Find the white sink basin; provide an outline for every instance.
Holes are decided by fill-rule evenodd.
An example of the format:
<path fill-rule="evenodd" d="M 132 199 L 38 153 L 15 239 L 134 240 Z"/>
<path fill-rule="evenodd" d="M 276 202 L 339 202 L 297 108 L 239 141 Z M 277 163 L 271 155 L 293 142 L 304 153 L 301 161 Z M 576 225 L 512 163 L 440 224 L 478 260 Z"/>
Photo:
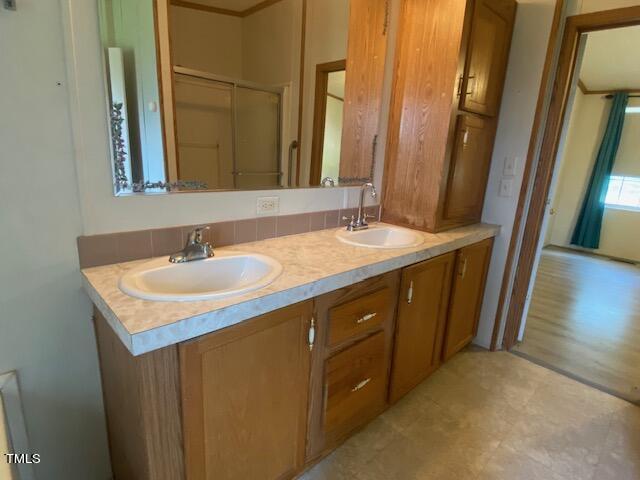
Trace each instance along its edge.
<path fill-rule="evenodd" d="M 168 256 L 152 260 L 129 271 L 120 278 L 119 287 L 125 293 L 131 296 L 147 300 L 162 301 L 200 301 L 217 299 L 246 293 L 266 286 L 273 282 L 282 272 L 282 265 L 274 259 L 263 255 L 232 252 L 216 252 L 216 256 L 207 259 L 178 264 L 169 263 Z"/>
<path fill-rule="evenodd" d="M 419 234 L 408 229 L 392 226 L 382 225 L 380 226 L 370 226 L 369 229 L 353 232 L 345 230 L 340 230 L 335 234 L 339 240 L 347 244 L 364 247 L 383 249 L 406 248 L 415 247 L 420 245 L 424 242 L 424 238 Z"/>

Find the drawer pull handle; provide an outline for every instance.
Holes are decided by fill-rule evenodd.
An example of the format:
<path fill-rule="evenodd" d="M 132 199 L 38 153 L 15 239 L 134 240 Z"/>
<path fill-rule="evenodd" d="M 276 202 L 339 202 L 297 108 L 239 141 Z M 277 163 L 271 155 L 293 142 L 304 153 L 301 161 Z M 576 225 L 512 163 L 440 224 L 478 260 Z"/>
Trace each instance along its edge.
<path fill-rule="evenodd" d="M 351 389 L 351 392 L 355 392 L 360 390 L 366 386 L 371 380 L 370 376 L 369 378 L 363 380 L 356 385 Z"/>
<path fill-rule="evenodd" d="M 358 319 L 357 319 L 356 323 L 359 324 L 366 322 L 374 318 L 377 314 L 377 312 L 373 312 L 365 315 Z"/>

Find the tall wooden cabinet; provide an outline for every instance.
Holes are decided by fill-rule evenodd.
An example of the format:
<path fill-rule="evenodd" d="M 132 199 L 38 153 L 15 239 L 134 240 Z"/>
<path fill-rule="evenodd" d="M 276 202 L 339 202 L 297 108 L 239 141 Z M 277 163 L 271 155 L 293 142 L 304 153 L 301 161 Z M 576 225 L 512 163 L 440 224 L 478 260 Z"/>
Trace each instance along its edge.
<path fill-rule="evenodd" d="M 478 324 L 484 293 L 487 274 L 493 246 L 493 238 L 463 248 L 457 252 L 455 271 L 443 350 L 443 359 L 447 360 L 471 342 L 477 334 Z"/>
<path fill-rule="evenodd" d="M 310 356 L 308 338 L 313 302 L 307 301 L 256 318 L 235 327 L 219 331 L 180 345 L 179 349 L 182 378 L 182 399 L 186 477 L 190 480 L 207 480 L 283 479 L 293 477 L 303 466 L 305 453 Z"/>
<path fill-rule="evenodd" d="M 481 214 L 493 147 L 497 114 L 501 99 L 516 7 L 516 0 L 402 0 L 398 32 L 393 88 L 387 141 L 382 218 L 387 222 L 432 232 L 478 222 Z"/>

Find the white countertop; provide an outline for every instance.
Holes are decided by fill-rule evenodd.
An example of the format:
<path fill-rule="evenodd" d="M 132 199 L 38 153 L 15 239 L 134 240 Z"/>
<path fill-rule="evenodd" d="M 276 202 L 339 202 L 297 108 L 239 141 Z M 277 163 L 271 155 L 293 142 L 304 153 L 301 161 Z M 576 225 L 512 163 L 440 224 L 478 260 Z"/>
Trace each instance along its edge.
<path fill-rule="evenodd" d="M 149 259 L 85 269 L 82 270 L 84 287 L 93 302 L 131 353 L 138 355 L 213 332 L 257 316 L 361 281 L 403 267 L 446 253 L 497 235 L 501 227 L 479 224 L 436 234 L 418 232 L 426 241 L 418 247 L 387 250 L 353 246 L 342 243 L 335 236 L 336 228 L 297 235 L 287 236 L 221 248 L 216 250 L 265 254 L 279 261 L 284 267 L 283 274 L 268 286 L 244 295 L 209 301 L 187 302 L 157 302 L 141 300 L 124 294 L 118 287 L 118 280 L 123 273 Z"/>

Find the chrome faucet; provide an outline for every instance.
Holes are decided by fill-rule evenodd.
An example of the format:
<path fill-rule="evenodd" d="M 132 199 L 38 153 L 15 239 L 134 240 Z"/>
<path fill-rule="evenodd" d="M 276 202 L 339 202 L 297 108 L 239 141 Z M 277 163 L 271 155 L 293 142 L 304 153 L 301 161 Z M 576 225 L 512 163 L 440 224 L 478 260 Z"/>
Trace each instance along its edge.
<path fill-rule="evenodd" d="M 359 204 L 357 218 L 355 216 L 347 217 L 343 217 L 343 220 L 350 220 L 350 222 L 346 228 L 349 231 L 356 231 L 368 229 L 369 226 L 367 222 L 367 218 L 375 218 L 375 216 L 366 214 L 364 211 L 364 194 L 367 188 L 371 188 L 371 194 L 372 198 L 377 198 L 377 193 L 374 185 L 370 182 L 362 185 L 361 187 Z"/>
<path fill-rule="evenodd" d="M 214 256 L 213 246 L 210 243 L 202 241 L 202 232 L 211 228 L 207 226 L 208 227 L 199 227 L 190 232 L 185 246 L 182 251 L 172 254 L 168 260 L 172 263 L 182 263 L 209 258 Z"/>

